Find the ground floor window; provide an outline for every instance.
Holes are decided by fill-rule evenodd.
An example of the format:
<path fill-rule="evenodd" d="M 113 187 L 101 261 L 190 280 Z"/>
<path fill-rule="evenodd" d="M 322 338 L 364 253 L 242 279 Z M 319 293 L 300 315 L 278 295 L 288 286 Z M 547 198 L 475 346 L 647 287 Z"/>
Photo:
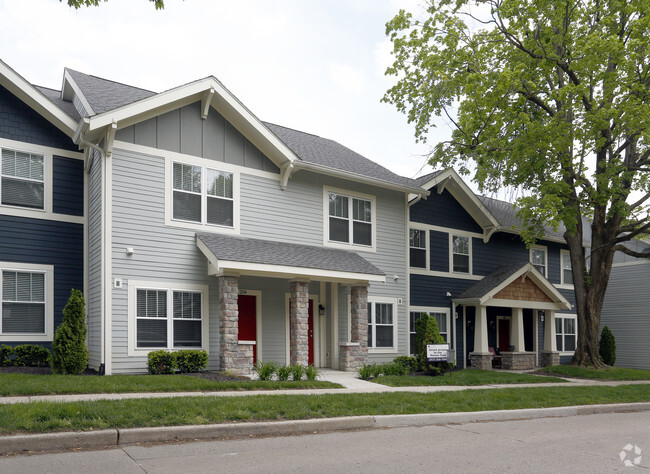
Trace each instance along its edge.
<path fill-rule="evenodd" d="M 574 352 L 576 348 L 577 332 L 577 319 L 575 315 L 560 315 L 556 314 L 555 318 L 556 340 L 556 347 L 559 352 Z"/>
<path fill-rule="evenodd" d="M 368 306 L 368 348 L 373 349 L 396 349 L 397 345 L 396 338 L 396 321 L 397 315 L 395 302 L 391 300 L 378 300 L 374 301 L 369 297 Z"/>
<path fill-rule="evenodd" d="M 448 333 L 448 316 L 449 314 L 447 310 L 442 310 L 438 308 L 432 308 L 427 310 L 425 309 L 414 311 L 410 311 L 409 316 L 409 349 L 410 355 L 415 355 L 415 323 L 425 314 L 434 316 L 438 325 L 439 331 L 445 342 L 449 342 Z"/>

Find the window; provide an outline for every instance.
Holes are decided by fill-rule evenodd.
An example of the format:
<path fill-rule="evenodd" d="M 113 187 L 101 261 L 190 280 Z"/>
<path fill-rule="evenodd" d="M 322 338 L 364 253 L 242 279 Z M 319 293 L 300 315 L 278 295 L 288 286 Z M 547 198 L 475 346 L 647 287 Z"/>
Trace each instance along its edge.
<path fill-rule="evenodd" d="M 449 342 L 448 335 L 447 312 L 427 311 L 411 311 L 409 318 L 410 355 L 415 355 L 415 337 L 416 333 L 415 328 L 415 324 L 424 314 L 428 314 L 430 316 L 434 316 L 438 325 L 439 331 L 445 342 Z"/>
<path fill-rule="evenodd" d="M 129 331 L 134 332 L 133 345 L 135 349 L 174 348 L 201 348 L 204 344 L 203 338 L 206 333 L 203 300 L 204 291 L 197 290 L 148 288 L 133 288 L 134 306 L 134 321 L 129 321 L 130 325 L 134 323 L 135 327 L 130 326 Z M 136 285 L 140 282 L 130 282 Z"/>
<path fill-rule="evenodd" d="M 173 171 L 173 198 L 173 219 L 201 224 L 206 224 L 227 227 L 234 227 L 233 173 L 221 171 L 197 165 L 174 162 L 172 167 Z"/>
<path fill-rule="evenodd" d="M 19 334 L 36 334 L 43 335 L 46 331 L 46 308 L 45 299 L 46 287 L 45 280 L 47 275 L 43 272 L 30 272 L 24 271 L 2 270 L 2 305 L 0 329 L 0 334 L 6 335 Z"/>
<path fill-rule="evenodd" d="M 547 277 L 546 266 L 547 268 L 547 252 L 545 247 L 537 246 L 539 247 L 532 247 L 530 250 L 530 260 L 533 265 L 543 276 Z"/>
<path fill-rule="evenodd" d="M 470 237 L 464 236 L 451 235 L 452 263 L 452 271 L 460 273 L 471 273 L 470 262 Z"/>
<path fill-rule="evenodd" d="M 374 237 L 374 200 L 371 196 L 351 195 L 337 192 L 325 191 L 326 208 L 325 213 L 326 217 L 326 243 L 338 245 L 351 245 L 369 247 L 373 247 Z"/>
<path fill-rule="evenodd" d="M 574 315 L 569 316 L 565 315 L 560 316 L 556 314 L 555 318 L 556 340 L 556 347 L 559 352 L 574 352 L 576 348 L 576 342 L 577 334 L 576 330 L 577 324 L 576 316 Z"/>
<path fill-rule="evenodd" d="M 426 230 L 414 229 L 410 229 L 409 232 L 409 261 L 411 267 L 427 269 L 426 235 L 427 235 Z"/>
<path fill-rule="evenodd" d="M 573 285 L 572 266 L 570 256 L 570 252 L 563 250 L 561 252 L 561 285 Z"/>
<path fill-rule="evenodd" d="M 44 155 L 24 152 L 3 148 L 0 169 L 1 179 L 0 183 L 1 191 L 1 204 L 36 209 L 44 209 Z"/>
<path fill-rule="evenodd" d="M 394 303 L 378 302 L 374 302 L 368 301 L 368 348 L 384 349 L 388 348 L 392 349 L 396 347 L 396 337 L 395 333 L 396 325 L 395 320 L 396 316 Z"/>

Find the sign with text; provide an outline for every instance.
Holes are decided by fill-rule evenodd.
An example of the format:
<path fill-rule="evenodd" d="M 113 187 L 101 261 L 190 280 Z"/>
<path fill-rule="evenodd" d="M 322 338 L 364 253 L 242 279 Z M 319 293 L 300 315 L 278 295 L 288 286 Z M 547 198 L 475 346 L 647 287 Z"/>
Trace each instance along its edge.
<path fill-rule="evenodd" d="M 430 362 L 447 362 L 449 355 L 449 344 L 427 344 L 427 360 Z"/>

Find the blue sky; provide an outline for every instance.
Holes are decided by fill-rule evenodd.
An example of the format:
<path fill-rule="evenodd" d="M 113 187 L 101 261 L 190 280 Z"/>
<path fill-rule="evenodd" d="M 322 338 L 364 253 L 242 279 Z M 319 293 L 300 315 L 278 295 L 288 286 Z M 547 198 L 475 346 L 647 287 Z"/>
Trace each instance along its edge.
<path fill-rule="evenodd" d="M 166 0 L 166 10 L 156 11 L 148 0 L 110 0 L 100 6 L 75 10 L 56 0 L 0 0 L 0 17 L 2 21 L 0 58 L 32 83 L 59 89 L 65 67 L 159 92 L 213 74 L 260 119 L 333 139 L 400 174 L 411 177 L 431 171 L 425 164 L 429 145 L 415 144 L 412 126 L 406 123 L 406 117 L 379 100 L 395 79 L 384 77 L 384 71 L 391 62 L 391 45 L 385 36 L 385 24 L 401 8 L 421 12 L 421 0 L 247 0 L 230 1 L 214 0 Z M 443 121 L 431 135 L 430 144 L 450 135 Z"/>

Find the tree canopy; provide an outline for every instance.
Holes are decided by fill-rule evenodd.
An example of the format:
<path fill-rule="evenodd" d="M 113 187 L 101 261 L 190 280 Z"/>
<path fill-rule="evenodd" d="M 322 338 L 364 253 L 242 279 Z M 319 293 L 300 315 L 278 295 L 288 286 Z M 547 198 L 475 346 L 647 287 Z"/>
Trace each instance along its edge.
<path fill-rule="evenodd" d="M 644 0 L 480 0 L 431 0 L 421 18 L 402 10 L 387 25 L 387 32 L 393 44 L 394 63 L 386 72 L 398 79 L 382 100 L 395 105 L 415 127 L 415 137 L 423 142 L 438 116 L 453 125 L 451 138 L 433 146 L 430 163 L 436 167 L 452 166 L 465 173 L 472 171 L 480 189 L 490 191 L 511 185 L 528 191 L 517 202 L 524 225 L 521 236 L 529 243 L 543 236 L 545 224 L 566 227 L 564 236 L 570 248 L 579 325 L 579 341 L 575 362 L 585 365 L 600 365 L 597 348 L 600 313 L 614 253 L 618 250 L 637 257 L 650 257 L 630 250 L 623 243 L 649 234 L 650 224 L 648 201 L 650 194 L 650 1 Z M 586 256 L 582 243 L 590 239 L 583 226 L 583 217 L 591 221 L 591 250 Z"/>
<path fill-rule="evenodd" d="M 68 5 L 77 9 L 83 6 L 89 7 L 90 6 L 98 6 L 102 0 L 67 0 Z M 148 1 L 153 2 L 156 10 L 164 9 L 164 0 L 150 0 Z M 60 0 L 61 3 L 64 0 Z M 109 0 L 103 0 L 105 2 Z"/>

